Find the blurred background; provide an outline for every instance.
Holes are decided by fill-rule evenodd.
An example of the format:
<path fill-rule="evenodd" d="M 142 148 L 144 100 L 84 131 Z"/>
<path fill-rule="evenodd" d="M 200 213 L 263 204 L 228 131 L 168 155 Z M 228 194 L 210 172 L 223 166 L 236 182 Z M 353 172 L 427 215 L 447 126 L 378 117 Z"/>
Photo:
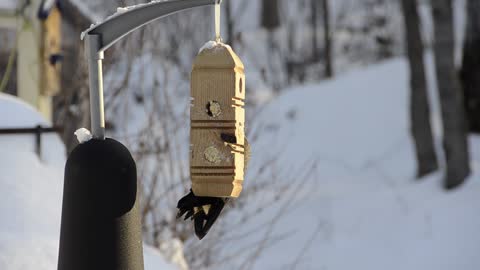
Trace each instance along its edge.
<path fill-rule="evenodd" d="M 480 269 L 480 214 L 477 203 L 480 192 L 480 7 L 479 0 L 224 0 L 222 6 L 222 35 L 224 42 L 230 44 L 245 64 L 247 100 L 247 134 L 252 146 L 252 157 L 241 197 L 229 204 L 205 239 L 197 241 L 191 223 L 175 219 L 177 201 L 190 189 L 188 163 L 190 74 L 193 60 L 204 43 L 214 38 L 214 9 L 209 7 L 186 11 L 155 22 L 131 34 L 107 51 L 104 65 L 107 136 L 120 140 L 130 149 L 136 161 L 140 186 L 146 269 L 423 269 Z M 102 21 L 120 7 L 149 2 L 116 0 L 0 0 L 0 270 L 56 269 L 64 167 L 67 154 L 78 144 L 73 132 L 82 127 L 89 128 L 88 76 L 81 33 L 93 23 Z"/>

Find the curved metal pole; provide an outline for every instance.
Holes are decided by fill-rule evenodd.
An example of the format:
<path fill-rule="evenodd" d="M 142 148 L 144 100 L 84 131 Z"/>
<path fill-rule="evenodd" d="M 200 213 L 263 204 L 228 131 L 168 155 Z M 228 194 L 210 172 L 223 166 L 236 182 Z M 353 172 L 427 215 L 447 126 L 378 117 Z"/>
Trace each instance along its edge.
<path fill-rule="evenodd" d="M 188 9 L 202 6 L 220 4 L 222 0 L 175 0 L 177 1 L 154 2 L 137 6 L 117 15 L 112 16 L 104 22 L 92 27 L 85 32 L 86 51 L 89 64 L 91 125 L 92 134 L 95 139 L 105 139 L 105 124 L 103 94 L 103 82 L 102 61 L 104 57 L 104 51 L 113 45 L 119 40 L 133 31 L 157 19 Z"/>

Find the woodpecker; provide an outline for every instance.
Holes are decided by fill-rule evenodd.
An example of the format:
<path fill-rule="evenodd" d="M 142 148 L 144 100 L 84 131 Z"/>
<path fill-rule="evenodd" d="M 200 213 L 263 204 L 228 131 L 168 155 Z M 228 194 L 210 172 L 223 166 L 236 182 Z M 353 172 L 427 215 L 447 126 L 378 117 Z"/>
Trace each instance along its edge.
<path fill-rule="evenodd" d="M 225 205 L 231 198 L 204 197 L 196 196 L 191 189 L 190 192 L 179 201 L 177 205 L 178 210 L 177 219 L 182 217 L 185 214 L 184 220 L 190 219 L 194 221 L 195 234 L 200 240 L 204 238 L 219 216 Z M 246 172 L 251 153 L 251 149 L 246 137 L 245 136 L 244 172 Z M 227 144 L 236 144 L 237 140 L 236 136 L 231 134 L 222 133 L 220 137 Z"/>

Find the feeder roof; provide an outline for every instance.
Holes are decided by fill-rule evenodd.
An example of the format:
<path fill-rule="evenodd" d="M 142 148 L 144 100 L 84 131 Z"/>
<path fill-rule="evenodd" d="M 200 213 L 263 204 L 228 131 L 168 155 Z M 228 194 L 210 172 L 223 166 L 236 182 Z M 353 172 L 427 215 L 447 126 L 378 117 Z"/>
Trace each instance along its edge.
<path fill-rule="evenodd" d="M 40 7 L 38 11 L 38 15 L 39 19 L 43 20 L 47 19 L 54 7 L 59 7 L 60 9 L 60 0 L 42 0 Z"/>
<path fill-rule="evenodd" d="M 244 69 L 244 65 L 236 53 L 232 49 L 231 47 L 222 43 L 217 43 L 207 47 L 204 46 L 196 58 L 194 62 L 194 68 L 221 68 Z"/>

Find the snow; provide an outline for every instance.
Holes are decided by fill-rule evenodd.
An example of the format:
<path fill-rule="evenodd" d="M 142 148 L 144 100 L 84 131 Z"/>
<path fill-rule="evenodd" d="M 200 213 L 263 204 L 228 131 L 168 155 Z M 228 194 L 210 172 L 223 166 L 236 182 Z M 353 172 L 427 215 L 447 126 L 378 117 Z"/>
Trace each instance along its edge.
<path fill-rule="evenodd" d="M 180 269 L 175 266 L 167 262 L 164 258 L 164 254 L 160 253 L 157 249 L 144 245 L 144 266 L 145 270 L 173 270 Z"/>
<path fill-rule="evenodd" d="M 0 189 L 2 193 L 0 200 L 0 215 L 3 219 L 0 223 L 0 269 L 14 270 L 19 269 L 54 269 L 56 264 L 56 258 L 58 251 L 58 234 L 60 227 L 62 180 L 65 150 L 58 136 L 53 134 L 44 134 L 42 138 L 42 157 L 37 157 L 34 153 L 34 135 L 0 136 L 0 148 L 3 152 L 0 156 Z M 11 96 L 0 94 L 0 127 L 4 128 L 23 127 L 33 127 L 37 125 L 48 125 L 34 109 L 25 103 Z M 25 259 L 27 253 L 30 259 Z"/>
<path fill-rule="evenodd" d="M 80 38 L 82 40 L 84 40 L 86 34 L 96 27 L 97 24 L 91 24 L 90 27 L 81 33 Z"/>
<path fill-rule="evenodd" d="M 409 132 L 407 62 L 403 59 L 396 59 L 374 66 L 355 71 L 323 83 L 306 85 L 292 88 L 271 102 L 257 118 L 251 129 L 263 136 L 252 145 L 252 160 L 244 187 L 247 192 L 251 182 L 264 181 L 273 194 L 280 192 L 275 188 L 285 182 L 293 191 L 293 197 L 286 197 L 255 220 L 234 229 L 229 237 L 243 236 L 241 240 L 225 243 L 224 249 L 229 252 L 245 245 L 250 247 L 228 263 L 232 267 L 241 265 L 251 269 L 420 269 L 424 270 L 479 269 L 480 261 L 477 254 L 480 249 L 480 236 L 477 232 L 480 225 L 480 217 L 476 203 L 480 189 L 480 136 L 470 136 L 473 173 L 463 186 L 452 192 L 442 190 L 442 173 L 438 172 L 420 180 L 415 180 L 415 158 Z M 280 177 L 274 182 L 250 178 L 262 163 L 273 156 L 279 156 L 278 164 L 270 167 Z M 438 149 L 441 150 L 441 129 L 438 102 L 434 97 L 432 110 L 435 136 Z M 263 241 L 263 233 L 269 233 L 275 241 L 258 257 L 254 254 L 259 241 Z M 436 96 L 432 58 L 427 59 L 432 97 Z M 303 187 L 299 183 L 306 164 L 316 162 Z M 282 213 L 280 220 L 272 227 L 259 225 L 268 223 L 277 212 Z M 262 198 L 248 199 L 251 208 L 261 207 Z M 233 213 L 225 219 L 236 219 Z M 261 197 L 271 196 L 267 190 Z M 224 264 L 216 269 L 224 269 Z"/>
<path fill-rule="evenodd" d="M 8 136 L 0 136 L 0 148 L 2 152 L 0 156 L 0 189 L 2 193 L 0 199 L 0 269 L 5 270 L 47 270 L 56 269 L 58 251 L 63 183 L 63 173 L 65 162 L 65 149 L 58 135 L 54 134 L 44 134 L 42 138 L 42 156 L 38 158 L 34 152 L 34 135 Z M 31 127 L 38 125 L 50 125 L 31 106 L 9 95 L 0 94 L 0 128 Z M 169 270 L 177 268 L 166 262 L 162 254 L 153 248 L 144 245 L 145 270 L 162 269 Z"/>
<path fill-rule="evenodd" d="M 105 22 L 122 14 L 131 10 L 156 4 L 157 3 L 162 2 L 166 2 L 163 0 L 153 0 L 152 2 L 146 3 L 138 4 L 125 7 L 118 7 L 115 13 L 109 16 L 104 19 L 100 19 L 98 16 L 95 21 L 96 23 L 91 25 L 90 27 L 81 33 L 81 40 L 83 40 L 86 34 L 99 25 Z"/>
<path fill-rule="evenodd" d="M 181 270 L 187 270 L 189 269 L 188 265 L 184 256 L 184 247 L 182 242 L 178 239 L 172 239 L 171 241 L 167 241 L 162 243 L 159 248 L 159 249 L 168 261 L 172 262 L 172 264 L 176 265 Z"/>
<path fill-rule="evenodd" d="M 55 5 L 57 1 L 55 0 L 45 0 L 42 7 L 44 9 L 42 10 L 47 12 L 51 10 L 54 5 Z"/>
<path fill-rule="evenodd" d="M 205 50 L 211 50 L 217 48 L 223 47 L 224 48 L 231 48 L 230 46 L 222 42 L 212 41 L 207 41 L 199 50 L 199 54 Z"/>
<path fill-rule="evenodd" d="M 129 9 L 130 8 L 124 7 L 118 7 L 117 10 L 117 14 L 119 14 L 127 12 Z"/>
<path fill-rule="evenodd" d="M 215 41 L 210 41 L 206 42 L 199 50 L 199 54 L 200 53 L 205 50 L 209 49 L 213 49 L 218 43 Z"/>
<path fill-rule="evenodd" d="M 74 132 L 75 136 L 76 134 L 77 140 L 78 140 L 80 144 L 82 144 L 91 140 L 93 136 L 89 130 L 85 128 L 81 128 Z"/>

